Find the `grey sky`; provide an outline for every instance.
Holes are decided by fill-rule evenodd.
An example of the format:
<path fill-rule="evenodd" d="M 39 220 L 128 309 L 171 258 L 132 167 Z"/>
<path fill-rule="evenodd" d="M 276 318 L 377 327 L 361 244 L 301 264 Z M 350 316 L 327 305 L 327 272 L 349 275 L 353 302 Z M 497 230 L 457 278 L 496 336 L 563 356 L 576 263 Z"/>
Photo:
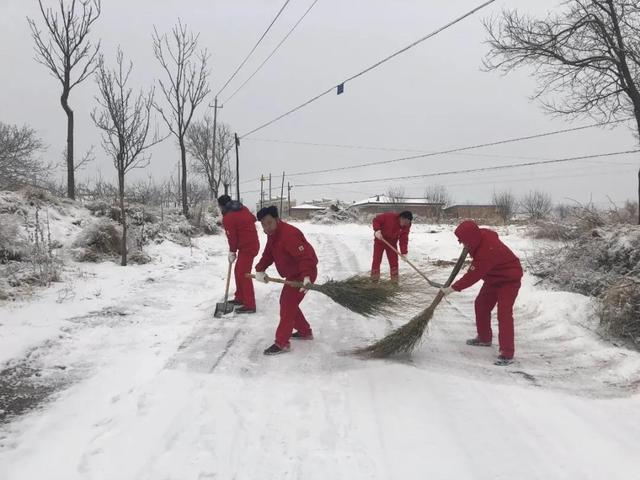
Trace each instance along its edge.
<path fill-rule="evenodd" d="M 537 13 L 556 7 L 558 0 L 514 0 L 499 2 L 366 75 L 348 84 L 343 96 L 329 95 L 257 134 L 252 138 L 385 147 L 431 151 L 533 134 L 590 123 L 589 119 L 571 124 L 545 115 L 538 104 L 528 101 L 536 83 L 523 70 L 505 77 L 480 71 L 481 60 L 487 49 L 481 20 L 507 6 Z M 220 112 L 220 118 L 241 135 L 337 83 L 478 5 L 480 0 L 320 0 L 302 24 L 255 78 Z M 101 38 L 107 61 L 112 62 L 118 44 L 134 62 L 134 85 L 149 87 L 160 72 L 151 51 L 151 34 L 154 24 L 160 32 L 169 32 L 178 17 L 201 36 L 199 42 L 211 52 L 212 88 L 217 92 L 280 8 L 284 0 L 103 0 L 103 15 L 96 24 L 93 39 Z M 36 127 L 49 146 L 47 157 L 58 160 L 64 147 L 66 122 L 59 102 L 60 86 L 35 60 L 26 15 L 40 19 L 36 0 L 0 0 L 0 121 Z M 511 189 L 518 195 L 534 188 L 550 193 L 557 202 L 566 198 L 603 203 L 635 198 L 637 158 L 626 156 L 484 174 L 467 174 L 401 182 L 408 195 L 420 196 L 428 183 L 446 184 L 458 202 L 488 202 L 493 189 Z M 631 131 L 624 126 L 613 130 L 592 130 L 475 151 L 473 155 L 447 155 L 337 173 L 290 177 L 292 185 L 389 177 L 517 163 L 524 158 L 559 158 L 631 149 L 637 145 Z M 276 191 L 283 171 L 291 173 L 403 157 L 403 152 L 368 151 L 262 142 L 246 138 L 241 144 L 241 180 L 250 180 L 272 172 Z M 97 88 L 91 79 L 72 92 L 71 103 L 76 113 L 76 151 L 80 154 L 95 143 L 98 161 L 80 175 L 94 178 L 99 170 L 104 178 L 112 179 L 114 168 L 99 146 L 99 134 L 89 118 Z M 246 79 L 313 1 L 292 0 L 276 25 L 249 62 L 221 96 L 223 101 Z M 353 200 L 384 192 L 392 183 L 379 183 L 293 189 L 293 197 L 299 201 L 325 197 Z M 134 173 L 131 178 L 144 178 L 150 173 L 159 180 L 175 173 L 180 154 L 172 138 L 154 149 L 151 167 Z M 241 191 L 258 190 L 258 180 L 241 184 Z M 242 195 L 248 205 L 259 197 L 253 192 Z"/>

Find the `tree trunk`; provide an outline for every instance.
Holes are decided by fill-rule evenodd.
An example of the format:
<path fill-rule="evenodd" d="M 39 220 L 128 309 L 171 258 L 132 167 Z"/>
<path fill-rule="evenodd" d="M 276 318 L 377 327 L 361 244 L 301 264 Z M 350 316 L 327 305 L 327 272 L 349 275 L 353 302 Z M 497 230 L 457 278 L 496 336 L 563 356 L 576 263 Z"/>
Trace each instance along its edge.
<path fill-rule="evenodd" d="M 67 160 L 66 158 L 67 166 L 67 196 L 71 199 L 75 200 L 75 183 L 74 152 L 74 113 L 68 103 L 69 91 L 65 89 L 61 97 L 61 104 L 67 116 Z"/>
<path fill-rule="evenodd" d="M 640 225 L 640 168 L 638 171 L 638 225 Z M 640 138 L 640 105 L 639 105 L 635 112 L 635 116 L 637 124 L 637 130 L 639 138 Z"/>
<path fill-rule="evenodd" d="M 127 228 L 125 208 L 124 194 L 125 188 L 124 184 L 125 182 L 125 176 L 123 171 L 119 169 L 118 176 L 119 200 L 120 204 L 121 216 L 122 233 L 121 254 L 121 266 L 127 266 Z"/>
<path fill-rule="evenodd" d="M 184 138 L 180 138 L 179 141 L 181 153 L 181 169 L 182 175 L 181 182 L 182 190 L 181 194 L 183 215 L 187 218 L 189 211 L 188 205 L 187 186 L 187 170 L 186 153 L 186 149 L 184 141 Z"/>

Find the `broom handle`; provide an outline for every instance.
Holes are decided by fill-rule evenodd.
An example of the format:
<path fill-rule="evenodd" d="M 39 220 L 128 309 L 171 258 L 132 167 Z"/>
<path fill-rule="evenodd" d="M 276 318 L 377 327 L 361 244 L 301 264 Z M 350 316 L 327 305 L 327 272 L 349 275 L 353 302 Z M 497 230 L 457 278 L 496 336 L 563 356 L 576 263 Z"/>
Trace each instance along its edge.
<path fill-rule="evenodd" d="M 281 284 L 297 288 L 308 288 L 304 286 L 302 282 L 292 281 L 284 279 L 266 276 L 265 278 L 270 282 Z M 252 278 L 255 279 L 255 275 L 253 274 L 248 273 L 244 275 L 248 278 Z"/>
<path fill-rule="evenodd" d="M 445 283 L 443 287 L 449 287 L 453 282 L 460 271 L 468 254 L 468 249 L 464 247 L 449 277 Z M 429 308 L 431 309 L 435 309 L 445 296 L 441 289 L 437 294 Z"/>
<path fill-rule="evenodd" d="M 389 247 L 401 258 L 406 262 L 420 275 L 429 283 L 429 285 L 435 288 L 442 288 L 442 285 L 431 280 L 422 272 L 405 256 L 392 245 L 386 239 L 382 238 L 381 241 Z"/>

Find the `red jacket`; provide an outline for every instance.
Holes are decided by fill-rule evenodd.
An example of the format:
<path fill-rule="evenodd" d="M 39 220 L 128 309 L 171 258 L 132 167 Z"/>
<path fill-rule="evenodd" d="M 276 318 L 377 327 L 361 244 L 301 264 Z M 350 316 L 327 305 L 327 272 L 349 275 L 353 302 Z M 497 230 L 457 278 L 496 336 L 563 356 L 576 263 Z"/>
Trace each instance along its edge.
<path fill-rule="evenodd" d="M 411 226 L 401 227 L 399 214 L 394 212 L 388 212 L 377 215 L 373 220 L 373 227 L 374 231 L 381 231 L 384 238 L 390 243 L 395 246 L 399 240 L 400 246 L 400 252 L 405 256 L 408 252 L 408 245 L 409 233 Z M 376 239 L 377 242 L 381 243 Z"/>
<path fill-rule="evenodd" d="M 264 272 L 274 262 L 279 275 L 289 280 L 302 280 L 306 277 L 315 278 L 317 274 L 317 266 L 318 260 L 313 248 L 299 229 L 283 221 L 278 221 L 277 229 L 273 234 L 268 236 L 268 240 L 261 259 L 254 270 Z"/>
<path fill-rule="evenodd" d="M 233 201 L 225 206 L 225 211 L 222 222 L 227 236 L 230 251 L 235 252 L 239 250 L 256 255 L 259 251 L 260 246 L 257 231 L 255 224 L 256 218 L 250 211 L 239 202 Z"/>
<path fill-rule="evenodd" d="M 457 291 L 463 290 L 482 280 L 492 285 L 497 285 L 510 282 L 519 281 L 523 275 L 523 271 L 519 259 L 499 238 L 496 232 L 488 229 L 481 229 L 474 221 L 465 221 L 458 226 L 455 233 L 461 243 L 468 247 L 473 261 L 467 273 L 459 280 L 452 285 L 453 289 Z"/>

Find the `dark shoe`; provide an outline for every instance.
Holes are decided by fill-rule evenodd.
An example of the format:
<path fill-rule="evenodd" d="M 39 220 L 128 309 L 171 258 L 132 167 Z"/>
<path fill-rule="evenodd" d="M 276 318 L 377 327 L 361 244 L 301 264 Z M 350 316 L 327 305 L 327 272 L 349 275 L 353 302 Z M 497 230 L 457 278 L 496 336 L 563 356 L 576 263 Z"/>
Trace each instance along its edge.
<path fill-rule="evenodd" d="M 311 333 L 307 335 L 304 335 L 297 331 L 292 334 L 291 338 L 303 340 L 313 340 L 313 334 Z"/>
<path fill-rule="evenodd" d="M 244 304 L 239 300 L 234 299 L 232 300 L 228 300 L 227 303 L 231 305 L 237 306 L 241 306 Z"/>
<path fill-rule="evenodd" d="M 466 344 L 472 346 L 490 347 L 492 346 L 492 342 L 481 342 L 477 336 L 476 338 L 470 339 L 466 341 Z"/>
<path fill-rule="evenodd" d="M 500 355 L 494 363 L 494 365 L 499 366 L 507 366 L 513 363 L 513 358 L 506 357 L 502 355 Z"/>
<path fill-rule="evenodd" d="M 251 314 L 256 313 L 256 309 L 250 309 L 246 307 L 242 306 L 235 309 L 234 312 L 238 314 Z"/>
<path fill-rule="evenodd" d="M 264 355 L 275 355 L 288 352 L 290 351 L 290 346 L 286 345 L 283 349 L 276 344 L 274 344 L 268 348 L 264 351 Z"/>

